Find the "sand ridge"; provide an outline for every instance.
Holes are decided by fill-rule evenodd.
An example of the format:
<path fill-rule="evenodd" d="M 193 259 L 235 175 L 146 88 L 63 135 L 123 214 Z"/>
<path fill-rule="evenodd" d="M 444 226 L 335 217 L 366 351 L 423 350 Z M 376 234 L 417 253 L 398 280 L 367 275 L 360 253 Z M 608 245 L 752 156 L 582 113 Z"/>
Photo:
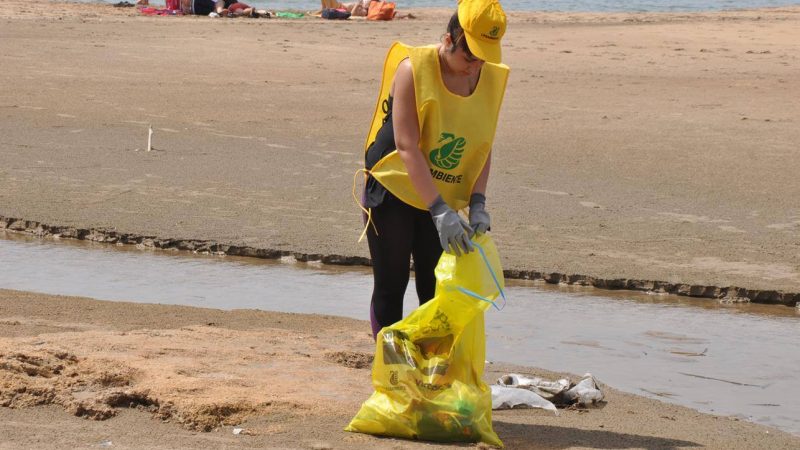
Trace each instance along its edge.
<path fill-rule="evenodd" d="M 48 334 L 4 343 L 0 352 L 1 406 L 17 408 L 54 404 L 59 405 L 75 416 L 103 421 L 116 415 L 116 408 L 140 407 L 162 420 L 170 420 L 194 430 L 210 431 L 222 425 L 235 425 L 254 414 L 267 415 L 281 411 L 298 415 L 309 414 L 321 406 L 354 409 L 371 391 L 347 366 L 369 357 L 369 352 L 355 353 L 350 350 L 320 352 L 319 336 L 272 329 L 255 332 L 235 331 L 206 326 L 196 326 L 170 330 L 138 330 L 127 332 L 90 331 Z M 370 350 L 362 333 L 361 345 L 342 339 L 336 340 L 342 349 L 359 348 Z M 325 334 L 340 334 L 345 330 L 327 329 Z"/>

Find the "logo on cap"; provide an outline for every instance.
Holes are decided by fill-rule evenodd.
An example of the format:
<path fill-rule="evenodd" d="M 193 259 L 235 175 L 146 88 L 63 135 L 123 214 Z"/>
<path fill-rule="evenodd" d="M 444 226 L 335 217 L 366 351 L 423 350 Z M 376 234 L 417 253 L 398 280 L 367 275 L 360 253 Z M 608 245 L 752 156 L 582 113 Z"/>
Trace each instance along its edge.
<path fill-rule="evenodd" d="M 494 40 L 498 40 L 498 35 L 500 31 L 500 27 L 499 26 L 495 26 L 487 33 L 481 33 L 481 37 L 488 39 Z"/>

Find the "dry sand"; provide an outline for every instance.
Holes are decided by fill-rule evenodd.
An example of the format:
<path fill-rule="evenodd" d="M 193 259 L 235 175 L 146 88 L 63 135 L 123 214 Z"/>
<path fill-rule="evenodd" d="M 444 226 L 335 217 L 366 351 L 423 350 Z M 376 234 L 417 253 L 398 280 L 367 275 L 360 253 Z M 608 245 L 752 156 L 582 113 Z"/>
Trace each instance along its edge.
<path fill-rule="evenodd" d="M 327 316 L 290 314 L 248 310 L 223 311 L 188 307 L 114 302 L 0 290 L 0 406 L 0 448 L 58 448 L 97 447 L 110 440 L 114 448 L 383 448 L 402 449 L 454 447 L 374 437 L 341 431 L 372 391 L 369 370 L 373 346 L 367 322 Z M 557 417 L 540 410 L 495 411 L 494 427 L 508 448 L 679 448 L 702 447 L 725 449 L 798 448 L 799 438 L 770 428 L 663 403 L 604 387 L 609 402 L 603 409 L 565 410 Z M 549 377 L 560 375 L 536 369 L 490 364 L 485 377 L 489 382 L 510 371 Z M 241 428 L 244 434 L 234 435 L 233 428 Z"/>
<path fill-rule="evenodd" d="M 139 17 L 132 8 L 9 0 L 0 11 L 0 118 L 0 216 L 80 227 L 100 227 L 167 238 L 201 239 L 306 253 L 368 256 L 366 244 L 358 244 L 360 214 L 350 194 L 354 172 L 362 163 L 363 138 L 371 114 L 384 52 L 394 39 L 413 44 L 434 43 L 443 31 L 447 11 L 417 10 L 418 19 L 382 23 L 309 20 L 215 20 L 205 17 Z M 800 152 L 800 101 L 800 7 L 754 11 L 696 14 L 512 14 L 503 54 L 512 71 L 497 136 L 488 206 L 505 267 L 572 274 L 800 292 Z M 145 152 L 148 123 L 155 129 L 154 152 Z"/>
<path fill-rule="evenodd" d="M 102 227 L 168 238 L 200 239 L 308 253 L 366 256 L 366 246 L 355 243 L 360 230 L 359 213 L 350 196 L 353 173 L 361 165 L 362 138 L 372 111 L 382 57 L 391 40 L 430 44 L 443 32 L 447 11 L 415 10 L 420 19 L 388 23 L 261 20 L 216 20 L 198 17 L 147 18 L 113 6 L 9 0 L 0 12 L 0 215 L 75 227 Z M 772 10 L 700 14 L 512 14 L 504 57 L 513 70 L 498 132 L 488 198 L 505 268 L 800 292 L 799 127 L 800 8 Z M 98 447 L 109 439 L 115 448 L 218 448 L 229 446 L 280 448 L 440 448 L 434 445 L 373 438 L 340 431 L 370 392 L 368 368 L 345 367 L 367 361 L 373 349 L 365 323 L 340 318 L 129 304 L 0 291 L 0 402 L 14 408 L 0 408 L 0 448 Z M 667 448 L 705 446 L 715 448 L 798 448 L 797 438 L 766 428 L 609 390 L 609 405 L 601 410 L 567 411 L 559 418 L 537 411 L 497 412 L 494 426 L 510 448 Z M 489 366 L 487 379 L 511 370 L 552 376 L 538 369 Z M 145 152 L 147 124 L 155 128 L 154 151 Z M 86 420 L 64 412 L 98 418 L 116 415 L 105 421 Z M 253 434 L 232 435 L 233 423 Z"/>

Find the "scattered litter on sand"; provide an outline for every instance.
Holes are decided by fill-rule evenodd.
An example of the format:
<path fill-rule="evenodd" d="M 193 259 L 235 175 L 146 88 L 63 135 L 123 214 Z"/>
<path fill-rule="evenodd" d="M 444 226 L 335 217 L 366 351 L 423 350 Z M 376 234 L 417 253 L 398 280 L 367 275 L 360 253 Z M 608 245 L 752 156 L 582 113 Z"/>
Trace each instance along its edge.
<path fill-rule="evenodd" d="M 492 392 L 492 409 L 509 409 L 519 407 L 537 408 L 552 411 L 558 416 L 556 405 L 563 407 L 584 407 L 596 405 L 603 401 L 604 395 L 600 389 L 596 380 L 590 373 L 586 373 L 578 383 L 574 384 L 564 377 L 554 382 L 537 377 L 532 378 L 517 374 L 508 374 L 499 378 L 496 385 L 491 386 Z"/>

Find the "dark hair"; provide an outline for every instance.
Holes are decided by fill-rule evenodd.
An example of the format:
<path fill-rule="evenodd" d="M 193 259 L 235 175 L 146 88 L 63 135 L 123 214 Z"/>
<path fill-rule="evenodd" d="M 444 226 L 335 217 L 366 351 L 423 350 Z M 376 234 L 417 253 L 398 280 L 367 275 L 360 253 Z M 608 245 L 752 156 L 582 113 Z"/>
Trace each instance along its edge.
<path fill-rule="evenodd" d="M 453 43 L 449 50 L 453 54 L 456 50 L 458 46 L 470 57 L 474 57 L 467 44 L 463 29 L 460 24 L 457 11 L 451 16 L 451 17 L 447 27 L 447 32 L 450 36 Z"/>

